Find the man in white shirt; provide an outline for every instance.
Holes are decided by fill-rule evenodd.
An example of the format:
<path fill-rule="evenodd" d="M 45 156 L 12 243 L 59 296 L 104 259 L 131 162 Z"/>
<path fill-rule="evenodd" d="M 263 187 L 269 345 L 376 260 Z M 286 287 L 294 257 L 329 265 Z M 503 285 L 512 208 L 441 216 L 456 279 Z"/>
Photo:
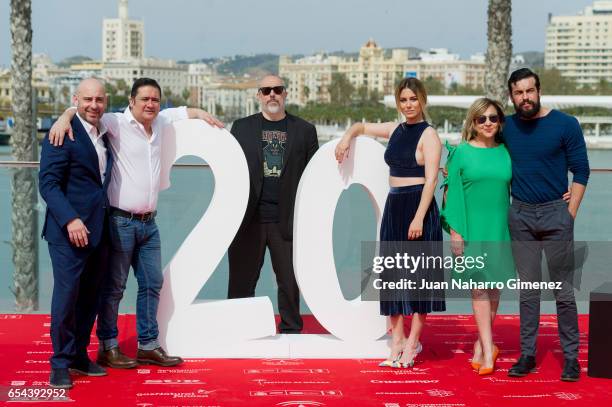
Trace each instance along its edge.
<path fill-rule="evenodd" d="M 115 165 L 112 172 L 108 194 L 110 205 L 110 236 L 111 244 L 108 275 L 103 284 L 98 318 L 97 333 L 100 343 L 97 363 L 115 368 L 134 368 L 138 363 L 172 366 L 182 363 L 182 358 L 167 355 L 158 340 L 158 325 L 156 319 L 160 292 L 163 281 L 161 262 L 161 246 L 159 233 L 155 220 L 157 203 L 160 186 L 161 140 L 168 125 L 174 121 L 190 118 L 202 119 L 215 126 L 223 128 L 223 124 L 203 110 L 184 107 L 164 110 L 160 114 L 161 88 L 155 80 L 148 78 L 140 78 L 133 83 L 128 107 L 123 113 L 105 114 L 101 122 L 108 128 L 110 148 L 115 158 Z M 138 283 L 137 306 L 137 322 L 138 344 L 137 361 L 126 356 L 119 350 L 117 322 L 119 304 L 125 288 L 130 266 L 132 266 Z M 68 124 L 75 110 L 67 110 L 52 128 L 50 137 L 61 139 L 60 135 L 71 132 Z"/>

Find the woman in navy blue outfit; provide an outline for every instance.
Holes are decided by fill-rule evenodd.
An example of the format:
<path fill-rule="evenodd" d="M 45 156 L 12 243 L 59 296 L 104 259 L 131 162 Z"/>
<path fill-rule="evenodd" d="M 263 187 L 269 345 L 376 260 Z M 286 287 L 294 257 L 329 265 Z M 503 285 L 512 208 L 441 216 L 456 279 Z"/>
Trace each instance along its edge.
<path fill-rule="evenodd" d="M 427 94 L 423 85 L 417 78 L 406 78 L 399 83 L 395 93 L 397 107 L 407 120 L 399 125 L 395 122 L 379 123 L 356 123 L 348 129 L 336 147 L 336 158 L 340 163 L 348 156 L 351 139 L 361 134 L 390 139 L 384 157 L 390 169 L 390 189 L 383 215 L 380 232 L 381 256 L 394 256 L 400 250 L 414 256 L 425 255 L 441 255 L 442 230 L 438 210 L 434 197 L 442 147 L 437 133 L 426 121 Z M 423 349 L 419 340 L 428 312 L 445 310 L 444 291 L 424 289 L 381 290 L 380 314 L 389 316 L 392 337 L 390 357 L 379 365 L 393 367 L 413 367 L 416 355 Z M 418 288 L 422 280 L 443 281 L 443 269 L 420 269 L 415 272 L 396 268 L 384 270 L 381 276 L 383 282 L 399 281 L 404 278 L 415 281 Z M 411 328 L 408 337 L 404 332 L 404 316 L 412 315 Z"/>

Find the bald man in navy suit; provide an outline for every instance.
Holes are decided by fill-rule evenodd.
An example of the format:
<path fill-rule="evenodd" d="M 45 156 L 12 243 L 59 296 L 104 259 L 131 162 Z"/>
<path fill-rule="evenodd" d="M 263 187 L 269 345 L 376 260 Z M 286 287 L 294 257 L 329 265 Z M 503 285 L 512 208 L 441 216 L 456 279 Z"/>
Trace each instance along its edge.
<path fill-rule="evenodd" d="M 86 79 L 79 84 L 73 100 L 77 107 L 77 114 L 72 121 L 75 143 L 66 143 L 56 148 L 45 137 L 42 147 L 39 180 L 40 194 L 46 202 L 47 208 L 42 236 L 47 240 L 53 269 L 54 284 L 51 308 L 51 339 L 53 347 L 53 355 L 50 359 L 51 364 L 50 385 L 57 388 L 72 388 L 70 372 L 90 376 L 106 376 L 106 370 L 90 360 L 87 353 L 92 328 L 96 317 L 98 297 L 97 291 L 105 270 L 107 251 L 106 223 L 108 206 L 107 191 L 113 159 L 107 146 L 104 128 L 100 121 L 106 106 L 106 96 L 103 84 L 94 79 Z"/>

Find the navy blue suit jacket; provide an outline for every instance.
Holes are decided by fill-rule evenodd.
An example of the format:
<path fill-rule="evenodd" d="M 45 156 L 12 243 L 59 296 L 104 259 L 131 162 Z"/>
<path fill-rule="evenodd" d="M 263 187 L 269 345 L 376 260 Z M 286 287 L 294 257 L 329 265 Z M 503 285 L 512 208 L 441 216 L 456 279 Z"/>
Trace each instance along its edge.
<path fill-rule="evenodd" d="M 80 218 L 89 230 L 89 247 L 96 247 L 101 240 L 108 206 L 107 190 L 113 162 L 112 155 L 107 145 L 107 164 L 104 184 L 101 180 L 98 159 L 94 146 L 76 114 L 71 123 L 75 140 L 66 139 L 62 146 L 55 147 L 50 143 L 47 135 L 42 144 L 39 178 L 39 192 L 47 204 L 47 208 L 42 235 L 48 242 L 60 245 L 71 245 L 68 237 L 66 225 L 75 218 Z"/>

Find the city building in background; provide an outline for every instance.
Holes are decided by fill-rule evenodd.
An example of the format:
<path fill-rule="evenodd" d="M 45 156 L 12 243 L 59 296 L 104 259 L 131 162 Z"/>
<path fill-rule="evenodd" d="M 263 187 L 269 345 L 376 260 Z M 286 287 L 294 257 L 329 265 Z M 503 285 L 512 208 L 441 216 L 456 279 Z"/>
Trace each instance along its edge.
<path fill-rule="evenodd" d="M 437 48 L 419 54 L 419 60 L 408 61 L 405 67 L 405 73 L 412 73 L 419 79 L 425 79 L 432 78 L 442 83 L 447 89 L 455 84 L 472 88 L 484 88 L 485 64 L 485 59 L 484 54 L 480 53 L 472 55 L 469 60 L 462 60 L 458 54 L 450 54 L 447 49 L 441 48 Z"/>
<path fill-rule="evenodd" d="M 213 115 L 220 115 L 229 121 L 242 117 L 252 115 L 258 111 L 258 101 L 256 96 L 258 91 L 258 80 L 249 80 L 238 82 L 234 80 L 230 81 L 226 77 L 224 81 L 202 88 L 202 98 L 204 101 L 203 107 Z"/>
<path fill-rule="evenodd" d="M 577 15 L 571 16 L 549 16 L 549 21 L 546 31 L 545 60 L 545 68 L 557 68 L 563 76 L 573 79 L 579 85 L 594 85 L 603 80 L 612 82 L 612 1 L 595 1 L 592 6 L 587 7 Z"/>
<path fill-rule="evenodd" d="M 410 56 L 408 49 L 393 49 L 389 51 L 379 47 L 375 41 L 370 39 L 361 47 L 358 58 L 347 58 L 335 56 L 328 56 L 323 53 L 298 59 L 294 61 L 288 56 L 281 56 L 279 60 L 279 75 L 288 80 L 288 103 L 302 106 L 311 101 L 325 103 L 330 101 L 329 87 L 334 73 L 344 74 L 355 89 L 365 88 L 370 95 L 373 91 L 380 95 L 393 93 L 395 85 L 404 76 L 412 76 L 422 79 L 431 78 L 440 81 L 447 89 L 455 84 L 475 88 L 482 88 L 484 84 L 485 63 L 483 54 L 474 55 L 468 60 L 463 60 L 456 54 L 449 53 L 447 49 L 442 48 L 420 53 L 416 58 Z"/>
<path fill-rule="evenodd" d="M 208 59 L 203 62 L 184 63 L 147 57 L 144 48 L 145 31 L 144 21 L 129 19 L 128 0 L 115 0 L 118 7 L 118 18 L 103 18 L 101 39 L 102 53 L 95 61 L 85 57 L 72 57 L 56 65 L 48 54 L 33 54 L 33 86 L 42 112 L 54 115 L 71 102 L 71 97 L 80 81 L 88 77 L 97 77 L 109 84 L 109 92 L 115 108 L 123 108 L 133 80 L 145 76 L 158 80 L 165 96 L 172 96 L 172 103 L 183 103 L 204 108 L 226 119 L 245 116 L 255 112 L 258 108 L 256 78 L 271 69 L 269 62 L 263 69 L 259 66 L 233 70 L 227 68 L 229 58 Z M 385 96 L 392 95 L 397 82 L 403 77 L 416 77 L 423 80 L 435 80 L 441 85 L 434 88 L 437 94 L 477 93 L 484 87 L 485 61 L 483 54 L 477 54 L 465 59 L 445 48 L 437 48 L 424 51 L 414 48 L 383 49 L 373 39 L 369 39 L 356 53 L 339 52 L 332 54 L 323 52 L 304 57 L 278 56 L 278 74 L 286 80 L 288 91 L 288 104 L 303 106 L 309 103 L 330 103 L 332 83 L 341 74 L 352 87 L 354 97 L 383 100 Z M 538 65 L 558 69 L 563 76 L 573 79 L 580 85 L 598 85 L 603 79 L 612 83 L 612 0 L 595 2 L 575 16 L 549 16 L 544 57 L 539 56 Z M 12 101 L 12 82 L 10 70 L 0 68 L 0 104 L 8 114 Z M 533 64 L 533 53 L 513 56 L 512 69 Z"/>
<path fill-rule="evenodd" d="M 102 46 L 102 64 L 101 77 L 106 80 L 115 83 L 122 81 L 130 87 L 135 79 L 142 77 L 150 77 L 156 79 L 166 96 L 174 95 L 182 97 L 188 86 L 188 67 L 171 60 L 162 60 L 154 58 L 146 58 L 144 50 L 144 22 L 128 19 L 128 0 L 118 0 L 118 19 L 103 19 Z"/>
<path fill-rule="evenodd" d="M 122 80 L 130 87 L 135 80 L 141 77 L 147 77 L 154 78 L 159 84 L 165 94 L 164 96 L 169 96 L 168 91 L 173 95 L 181 96 L 183 92 L 188 86 L 188 66 L 184 64 L 178 64 L 172 60 L 164 60 L 144 58 L 136 60 L 128 61 L 105 62 L 102 69 L 102 78 L 116 82 Z"/>
<path fill-rule="evenodd" d="M 33 69 L 32 76 L 32 83 L 33 89 L 36 93 L 38 102 L 49 103 L 53 98 L 53 91 L 52 84 L 50 80 L 53 76 L 60 75 L 67 71 L 59 68 L 55 65 L 47 55 L 43 54 L 33 54 L 32 59 L 32 65 Z M 0 105 L 12 105 L 12 77 L 10 69 L 0 71 Z"/>
<path fill-rule="evenodd" d="M 188 89 L 190 93 L 190 96 L 188 101 L 190 106 L 198 106 L 202 107 L 205 106 L 205 101 L 204 92 L 212 85 L 214 70 L 211 65 L 203 63 L 192 63 L 188 65 Z"/>
<path fill-rule="evenodd" d="M 333 74 L 338 72 L 338 67 L 340 63 L 340 58 L 323 54 L 319 54 L 300 58 L 294 61 L 288 56 L 279 56 L 279 76 L 285 79 L 288 93 L 287 103 L 294 104 L 302 106 L 311 101 L 313 102 L 328 103 L 330 100 L 330 95 L 328 89 L 331 84 Z"/>
<path fill-rule="evenodd" d="M 127 61 L 135 59 L 141 59 L 145 57 L 144 48 L 144 21 L 130 20 L 128 17 L 128 0 L 118 0 L 118 18 L 106 18 L 103 20 L 102 39 L 102 62 L 121 61 Z"/>

